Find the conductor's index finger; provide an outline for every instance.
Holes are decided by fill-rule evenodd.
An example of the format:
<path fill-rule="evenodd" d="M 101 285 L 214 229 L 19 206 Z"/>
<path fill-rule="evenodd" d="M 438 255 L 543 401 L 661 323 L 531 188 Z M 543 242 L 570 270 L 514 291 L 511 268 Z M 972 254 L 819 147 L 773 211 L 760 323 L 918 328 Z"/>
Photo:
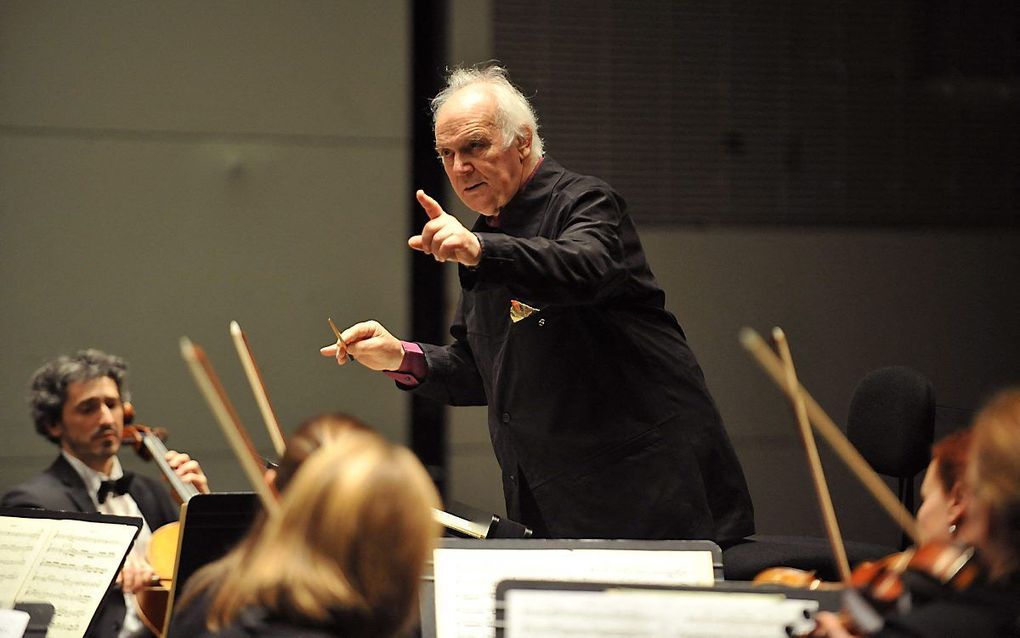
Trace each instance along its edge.
<path fill-rule="evenodd" d="M 416 199 L 422 207 L 427 215 L 431 219 L 435 219 L 441 216 L 444 212 L 438 202 L 424 192 L 424 191 L 420 189 L 416 191 Z"/>

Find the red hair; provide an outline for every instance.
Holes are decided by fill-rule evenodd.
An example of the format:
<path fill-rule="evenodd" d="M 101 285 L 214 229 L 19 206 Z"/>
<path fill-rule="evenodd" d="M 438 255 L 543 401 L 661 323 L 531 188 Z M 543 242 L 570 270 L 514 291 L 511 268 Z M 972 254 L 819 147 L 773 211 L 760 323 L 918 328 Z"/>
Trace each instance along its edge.
<path fill-rule="evenodd" d="M 966 469 L 967 455 L 971 441 L 971 429 L 967 428 L 952 433 L 939 440 L 932 449 L 932 458 L 938 463 L 938 476 L 945 494 L 950 494 L 952 490 L 962 479 Z"/>

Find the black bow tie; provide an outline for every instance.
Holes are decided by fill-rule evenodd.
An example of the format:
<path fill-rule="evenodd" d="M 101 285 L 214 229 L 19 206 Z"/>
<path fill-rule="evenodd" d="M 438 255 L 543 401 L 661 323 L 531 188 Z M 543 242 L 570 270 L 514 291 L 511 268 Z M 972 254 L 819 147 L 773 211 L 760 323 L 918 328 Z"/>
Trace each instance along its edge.
<path fill-rule="evenodd" d="M 134 476 L 132 472 L 125 472 L 122 477 L 116 480 L 109 480 L 101 481 L 97 495 L 97 500 L 99 504 L 103 504 L 111 492 L 117 495 L 122 495 L 127 493 Z"/>

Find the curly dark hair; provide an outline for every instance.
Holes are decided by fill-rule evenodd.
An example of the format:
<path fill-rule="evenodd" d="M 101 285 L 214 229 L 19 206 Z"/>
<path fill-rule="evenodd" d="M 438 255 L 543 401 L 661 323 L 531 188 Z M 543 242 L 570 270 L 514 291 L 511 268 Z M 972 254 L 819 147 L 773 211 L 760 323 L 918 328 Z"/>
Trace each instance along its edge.
<path fill-rule="evenodd" d="M 36 431 L 52 442 L 59 444 L 59 439 L 50 434 L 49 427 L 60 421 L 64 404 L 67 398 L 67 388 L 72 383 L 106 377 L 111 378 L 117 385 L 122 401 L 127 402 L 130 398 L 126 383 L 127 363 L 121 358 L 93 348 L 77 352 L 74 356 L 61 356 L 45 364 L 33 374 L 30 383 L 30 393 L 28 399 Z"/>

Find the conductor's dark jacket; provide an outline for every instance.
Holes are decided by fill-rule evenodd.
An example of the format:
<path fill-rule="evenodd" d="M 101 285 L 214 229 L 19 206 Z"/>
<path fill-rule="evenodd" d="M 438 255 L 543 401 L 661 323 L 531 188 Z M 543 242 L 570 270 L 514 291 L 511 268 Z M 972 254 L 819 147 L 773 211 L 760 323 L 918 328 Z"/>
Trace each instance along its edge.
<path fill-rule="evenodd" d="M 98 512 L 80 476 L 61 454 L 45 471 L 6 492 L 0 504 L 5 507 L 39 508 L 48 510 L 93 513 Z M 167 523 L 178 519 L 179 509 L 170 496 L 167 490 L 159 481 L 146 476 L 136 475 L 132 481 L 128 492 L 137 504 L 149 528 L 153 530 Z M 122 626 L 125 614 L 125 600 L 120 588 L 111 587 L 102 601 L 98 615 L 87 638 L 116 638 Z"/>
<path fill-rule="evenodd" d="M 652 274 L 623 199 L 604 181 L 570 172 L 547 156 L 523 189 L 501 211 L 495 228 L 482 218 L 473 226 L 482 243 L 481 263 L 474 269 L 459 267 L 462 294 L 451 332 L 455 341 L 449 346 L 422 344 L 429 375 L 414 391 L 453 405 L 487 405 L 490 435 L 501 470 L 508 517 L 534 527 L 538 535 L 560 538 L 714 539 L 722 544 L 754 533 L 753 512 L 743 473 L 696 360 L 675 317 L 665 309 L 665 295 Z M 511 299 L 539 310 L 515 324 L 510 318 Z"/>

